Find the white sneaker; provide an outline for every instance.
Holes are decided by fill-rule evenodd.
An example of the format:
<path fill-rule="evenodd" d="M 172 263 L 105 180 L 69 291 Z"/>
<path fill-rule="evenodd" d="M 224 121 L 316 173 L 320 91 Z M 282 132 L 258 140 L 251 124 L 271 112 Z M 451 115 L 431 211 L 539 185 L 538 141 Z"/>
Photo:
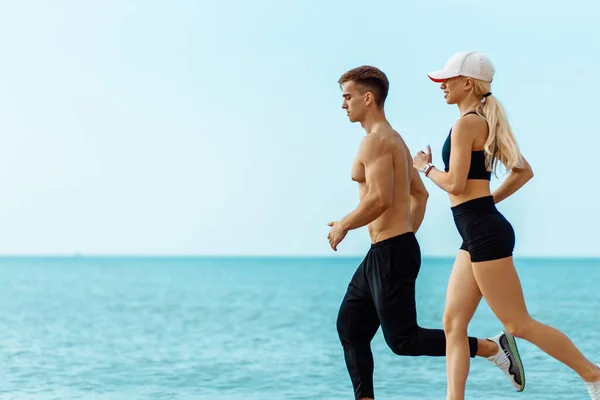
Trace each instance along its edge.
<path fill-rule="evenodd" d="M 587 382 L 584 384 L 586 384 L 588 391 L 592 400 L 600 400 L 600 382 L 591 383 Z"/>
<path fill-rule="evenodd" d="M 586 385 L 589 393 L 592 400 L 600 400 L 600 382 L 592 383 L 587 383 L 586 381 Z"/>
<path fill-rule="evenodd" d="M 497 354 L 487 358 L 490 362 L 502 370 L 509 379 L 514 388 L 519 392 L 523 391 L 525 387 L 525 373 L 514 337 L 505 331 L 494 337 L 487 339 L 494 342 L 498 345 L 499 350 Z M 600 397 L 596 399 L 600 400 Z"/>

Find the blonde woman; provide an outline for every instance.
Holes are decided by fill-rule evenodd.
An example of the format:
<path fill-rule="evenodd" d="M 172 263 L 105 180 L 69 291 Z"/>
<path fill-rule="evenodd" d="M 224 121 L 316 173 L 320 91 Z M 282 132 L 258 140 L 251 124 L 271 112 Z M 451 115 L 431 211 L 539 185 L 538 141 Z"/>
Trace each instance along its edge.
<path fill-rule="evenodd" d="M 573 369 L 584 381 L 593 400 L 600 400 L 600 368 L 588 360 L 563 333 L 532 318 L 525 305 L 522 289 L 513 261 L 515 237 L 511 224 L 494 206 L 514 193 L 533 177 L 532 169 L 520 152 L 502 107 L 491 91 L 494 68 L 487 56 L 475 51 L 462 51 L 453 55 L 442 70 L 427 74 L 430 79 L 441 84 L 446 103 L 458 106 L 461 116 L 450 131 L 441 151 L 445 169 L 440 171 L 431 164 L 431 150 L 417 152 L 413 159 L 413 166 L 449 195 L 454 221 L 463 241 L 449 278 L 443 324 L 446 337 L 447 400 L 464 400 L 466 381 L 470 365 L 467 335 L 467 327 L 483 297 L 509 333 L 532 343 L 551 356 Z M 496 171 L 499 162 L 510 172 L 504 182 L 492 194 L 490 187 L 491 173 Z M 507 344 L 513 348 L 515 342 Z"/>

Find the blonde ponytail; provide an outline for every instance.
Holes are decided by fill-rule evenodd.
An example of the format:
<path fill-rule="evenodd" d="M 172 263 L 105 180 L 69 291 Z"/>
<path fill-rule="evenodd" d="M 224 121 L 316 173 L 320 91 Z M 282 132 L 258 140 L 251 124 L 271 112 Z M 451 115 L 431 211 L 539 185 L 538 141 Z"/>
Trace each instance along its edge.
<path fill-rule="evenodd" d="M 496 175 L 498 161 L 508 170 L 515 168 L 522 168 L 524 165 L 521 153 L 501 103 L 490 93 L 490 83 L 477 80 L 474 81 L 474 95 L 483 102 L 477 107 L 476 111 L 480 115 L 487 121 L 489 129 L 489 134 L 484 146 L 484 150 L 486 155 L 486 167 L 488 171 L 492 171 Z"/>

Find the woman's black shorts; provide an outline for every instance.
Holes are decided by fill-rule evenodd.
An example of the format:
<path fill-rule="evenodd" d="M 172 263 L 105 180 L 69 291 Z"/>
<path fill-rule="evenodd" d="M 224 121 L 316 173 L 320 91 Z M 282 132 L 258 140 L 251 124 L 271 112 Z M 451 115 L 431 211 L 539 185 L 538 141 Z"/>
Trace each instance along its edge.
<path fill-rule="evenodd" d="M 504 216 L 497 210 L 492 196 L 488 196 L 467 201 L 451 208 L 457 229 L 463 240 L 460 249 L 468 251 L 472 262 L 477 262 L 488 261 L 512 256 L 515 244 L 515 234 L 512 226 Z"/>

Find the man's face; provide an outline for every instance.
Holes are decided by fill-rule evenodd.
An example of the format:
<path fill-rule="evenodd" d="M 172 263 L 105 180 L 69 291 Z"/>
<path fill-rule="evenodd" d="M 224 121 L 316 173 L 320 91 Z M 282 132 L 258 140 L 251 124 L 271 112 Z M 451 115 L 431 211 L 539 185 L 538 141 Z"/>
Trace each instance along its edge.
<path fill-rule="evenodd" d="M 347 113 L 348 118 L 352 122 L 361 121 L 364 117 L 366 110 L 366 94 L 361 92 L 357 86 L 353 81 L 343 83 L 342 90 L 343 102 L 342 107 Z"/>

